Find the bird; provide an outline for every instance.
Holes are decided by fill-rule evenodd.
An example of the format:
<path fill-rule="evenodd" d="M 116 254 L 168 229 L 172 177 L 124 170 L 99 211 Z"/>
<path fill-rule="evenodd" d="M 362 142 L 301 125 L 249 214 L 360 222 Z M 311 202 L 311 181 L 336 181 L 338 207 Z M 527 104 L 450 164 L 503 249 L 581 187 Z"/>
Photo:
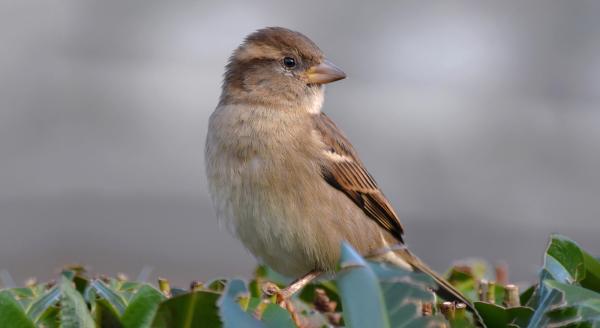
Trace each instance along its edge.
<path fill-rule="evenodd" d="M 210 117 L 205 149 L 205 167 L 210 193 L 217 215 L 254 256 L 277 272 L 298 279 L 281 291 L 282 297 L 289 297 L 321 274 L 334 272 L 339 261 L 342 243 L 346 242 L 363 255 L 431 276 L 437 285 L 435 291 L 445 299 L 464 303 L 472 310 L 472 305 L 459 291 L 412 253 L 404 243 L 404 229 L 396 212 L 359 157 L 357 152 L 346 136 L 322 110 L 325 85 L 346 78 L 346 74 L 328 59 L 317 45 L 304 34 L 281 27 L 267 27 L 251 33 L 233 52 L 227 64 L 218 105 Z"/>

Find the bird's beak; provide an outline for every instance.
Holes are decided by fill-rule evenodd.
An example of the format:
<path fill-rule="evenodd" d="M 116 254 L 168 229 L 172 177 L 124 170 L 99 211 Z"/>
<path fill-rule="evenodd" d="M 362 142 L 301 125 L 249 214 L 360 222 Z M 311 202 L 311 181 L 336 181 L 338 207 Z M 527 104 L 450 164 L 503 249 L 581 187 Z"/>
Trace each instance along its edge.
<path fill-rule="evenodd" d="M 330 61 L 325 59 L 322 63 L 311 67 L 307 70 L 308 84 L 324 84 L 340 80 L 345 78 L 346 74 L 338 67 Z"/>

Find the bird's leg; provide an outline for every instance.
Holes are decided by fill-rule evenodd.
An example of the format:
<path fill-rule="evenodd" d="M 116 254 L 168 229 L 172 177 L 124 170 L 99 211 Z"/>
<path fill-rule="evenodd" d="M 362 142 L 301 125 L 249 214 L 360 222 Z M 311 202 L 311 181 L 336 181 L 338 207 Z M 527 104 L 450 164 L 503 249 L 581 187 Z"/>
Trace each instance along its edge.
<path fill-rule="evenodd" d="M 296 312 L 292 302 L 289 302 L 288 299 L 305 286 L 321 274 L 321 272 L 317 271 L 310 271 L 310 272 L 294 281 L 284 289 L 279 289 L 275 284 L 269 283 L 263 285 L 263 293 L 268 296 L 272 296 L 275 295 L 276 303 L 287 310 L 290 314 L 293 320 L 297 327 L 302 327 L 302 323 Z"/>
<path fill-rule="evenodd" d="M 278 299 L 280 296 L 282 300 L 289 298 L 316 278 L 322 273 L 318 271 L 310 271 L 310 272 L 294 281 L 289 285 L 278 293 Z M 279 303 L 279 298 L 278 301 Z"/>
<path fill-rule="evenodd" d="M 297 279 L 283 289 L 279 289 L 275 284 L 268 283 L 263 286 L 263 293 L 268 296 L 276 295 L 276 302 L 279 304 L 283 303 L 284 301 L 292 296 L 301 289 L 321 274 L 321 272 L 316 270 L 309 272 L 305 275 Z"/>

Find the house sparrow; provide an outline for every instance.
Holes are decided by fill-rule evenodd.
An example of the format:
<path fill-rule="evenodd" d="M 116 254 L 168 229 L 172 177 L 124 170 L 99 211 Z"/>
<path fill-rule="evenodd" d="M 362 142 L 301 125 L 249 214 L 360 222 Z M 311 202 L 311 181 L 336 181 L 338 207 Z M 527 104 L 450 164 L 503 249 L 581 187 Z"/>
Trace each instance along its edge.
<path fill-rule="evenodd" d="M 428 267 L 403 246 L 403 228 L 396 213 L 360 160 L 352 145 L 330 118 L 321 111 L 324 97 L 324 84 L 346 78 L 344 72 L 326 59 L 315 43 L 301 33 L 278 27 L 271 27 L 252 32 L 233 53 L 227 65 L 219 103 L 210 118 L 205 154 L 206 170 L 211 194 L 218 216 L 230 225 L 234 233 L 255 256 L 281 274 L 301 278 L 283 291 L 287 297 L 322 272 L 333 272 L 339 260 L 341 242 L 346 241 L 362 254 L 430 275 L 439 284 L 438 293 L 445 298 L 470 304 L 455 288 Z"/>

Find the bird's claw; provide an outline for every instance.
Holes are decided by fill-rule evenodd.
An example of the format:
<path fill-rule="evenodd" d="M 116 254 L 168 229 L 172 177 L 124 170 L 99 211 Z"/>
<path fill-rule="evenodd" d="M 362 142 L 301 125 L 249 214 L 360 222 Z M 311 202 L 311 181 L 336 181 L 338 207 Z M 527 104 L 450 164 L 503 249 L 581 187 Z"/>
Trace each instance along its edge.
<path fill-rule="evenodd" d="M 274 303 L 287 310 L 290 314 L 293 320 L 297 327 L 302 327 L 302 321 L 296 312 L 293 304 L 289 299 L 292 295 L 287 288 L 283 289 L 280 288 L 275 284 L 271 282 L 267 282 L 262 285 L 262 291 L 265 297 L 269 298 L 274 297 Z"/>

